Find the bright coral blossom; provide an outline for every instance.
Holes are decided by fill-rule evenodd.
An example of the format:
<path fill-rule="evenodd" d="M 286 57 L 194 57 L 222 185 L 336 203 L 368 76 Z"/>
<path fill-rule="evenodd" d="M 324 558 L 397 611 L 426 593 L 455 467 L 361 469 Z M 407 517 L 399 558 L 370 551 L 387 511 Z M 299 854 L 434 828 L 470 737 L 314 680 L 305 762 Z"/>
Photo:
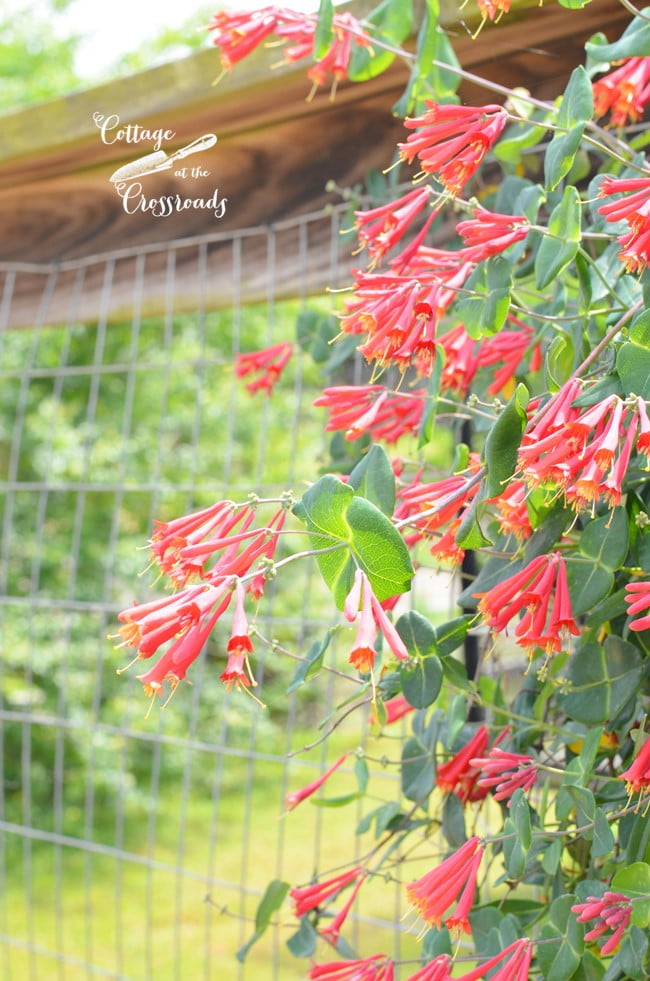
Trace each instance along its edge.
<path fill-rule="evenodd" d="M 650 736 L 644 743 L 630 767 L 625 771 L 619 775 L 619 778 L 625 780 L 627 789 L 630 794 L 637 793 L 642 793 L 646 791 L 650 788 Z"/>
<path fill-rule="evenodd" d="M 325 901 L 338 893 L 347 886 L 353 883 L 363 874 L 362 866 L 357 866 L 320 883 L 314 883 L 304 887 L 297 887 L 291 890 L 290 895 L 294 903 L 294 914 L 299 918 L 314 909 L 322 905 Z"/>
<path fill-rule="evenodd" d="M 631 582 L 626 585 L 626 590 L 625 601 L 628 605 L 628 615 L 634 617 L 642 611 L 646 611 L 650 610 L 650 580 Z M 630 629 L 634 631 L 639 632 L 650 628 L 650 612 L 644 616 L 633 620 L 630 624 Z"/>
<path fill-rule="evenodd" d="M 614 931 L 601 948 L 601 955 L 605 956 L 613 952 L 618 945 L 624 932 L 629 924 L 632 911 L 632 904 L 629 898 L 622 894 L 607 891 L 602 898 L 596 897 L 588 897 L 585 903 L 575 905 L 571 908 L 572 912 L 578 914 L 577 919 L 579 923 L 585 923 L 591 920 L 597 921 L 592 929 L 586 933 L 584 939 L 588 941 L 597 939 L 610 930 Z"/>
<path fill-rule="evenodd" d="M 394 975 L 393 961 L 382 954 L 376 954 L 366 958 L 316 964 L 309 970 L 308 978 L 312 981 L 393 981 Z"/>
<path fill-rule="evenodd" d="M 328 779 L 335 770 L 344 763 L 348 753 L 344 754 L 322 774 L 318 778 L 301 789 L 290 793 L 286 796 L 284 802 L 287 810 L 292 810 L 301 802 L 314 794 Z"/>
<path fill-rule="evenodd" d="M 610 222 L 627 221 L 630 231 L 619 237 L 618 242 L 622 246 L 619 257 L 630 272 L 643 271 L 650 258 L 650 177 L 619 179 L 606 176 L 600 185 L 599 196 L 608 196 L 621 193 L 626 196 L 603 205 L 597 210 Z"/>
<path fill-rule="evenodd" d="M 357 569 L 352 587 L 347 596 L 344 607 L 344 616 L 351 622 L 356 618 L 361 602 L 361 614 L 354 646 L 349 657 L 349 662 L 363 674 L 371 671 L 376 657 L 375 644 L 378 630 L 381 632 L 391 652 L 400 660 L 408 660 L 409 656 L 407 648 L 374 594 L 369 579 L 361 569 Z"/>
<path fill-rule="evenodd" d="M 265 391 L 269 396 L 293 353 L 293 345 L 287 342 L 282 342 L 268 348 L 238 355 L 234 368 L 237 377 L 242 378 L 254 373 L 259 376 L 245 385 L 251 395 L 260 390 Z"/>
<path fill-rule="evenodd" d="M 417 157 L 423 172 L 434 175 L 452 195 L 458 194 L 476 171 L 500 135 L 507 121 L 507 113 L 500 105 L 490 105 L 479 107 L 440 104 L 425 99 L 427 110 L 421 116 L 405 119 L 405 127 L 416 131 L 409 135 L 406 142 L 398 144 L 402 159 L 410 163 Z"/>
<path fill-rule="evenodd" d="M 483 799 L 487 794 L 487 790 L 483 791 L 477 787 L 479 772 L 472 761 L 473 757 L 480 756 L 486 751 L 489 740 L 489 734 L 486 726 L 479 726 L 469 741 L 450 759 L 445 763 L 437 767 L 436 784 L 445 793 L 455 792 L 463 804 Z"/>
<path fill-rule="evenodd" d="M 438 866 L 418 880 L 406 885 L 407 897 L 423 919 L 439 929 L 443 921 L 448 928 L 471 933 L 468 917 L 473 904 L 476 885 L 476 880 L 484 849 L 481 839 L 474 836 Z M 445 915 L 454 903 L 458 903 L 452 915 Z"/>
<path fill-rule="evenodd" d="M 621 65 L 593 83 L 594 111 L 596 116 L 602 116 L 610 112 L 610 126 L 621 127 L 630 122 L 635 122 L 642 117 L 646 106 L 650 100 L 650 57 L 637 56 L 625 59 Z"/>
<path fill-rule="evenodd" d="M 486 977 L 486 972 L 493 971 L 490 975 L 490 981 L 529 981 L 532 956 L 532 942 L 527 938 L 522 938 L 509 945 L 499 953 L 468 973 L 458 977 L 458 981 L 477 981 Z"/>
<path fill-rule="evenodd" d="M 406 981 L 449 981 L 451 976 L 452 961 L 448 954 L 441 954 L 406 979 Z"/>
<path fill-rule="evenodd" d="M 516 789 L 520 788 L 527 792 L 534 784 L 537 777 L 537 763 L 532 757 L 502 750 L 498 747 L 493 747 L 485 757 L 473 758 L 469 763 L 480 771 L 479 786 L 486 789 L 494 787 L 494 798 L 500 801 L 505 800 L 509 808 L 512 795 Z"/>

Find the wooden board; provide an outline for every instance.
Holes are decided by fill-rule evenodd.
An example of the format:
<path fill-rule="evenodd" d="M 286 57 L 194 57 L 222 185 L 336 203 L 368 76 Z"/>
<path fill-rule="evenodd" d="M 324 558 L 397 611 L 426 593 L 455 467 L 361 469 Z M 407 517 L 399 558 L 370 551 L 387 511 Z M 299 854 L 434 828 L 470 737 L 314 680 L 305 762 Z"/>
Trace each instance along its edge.
<path fill-rule="evenodd" d="M 118 250 L 126 264 L 125 252 L 205 235 L 214 237 L 209 254 L 219 256 L 205 302 L 218 307 L 230 302 L 229 234 L 245 228 L 266 228 L 309 212 L 317 212 L 340 198 L 325 191 L 328 180 L 346 188 L 362 182 L 367 171 L 387 167 L 405 130 L 390 111 L 409 77 L 406 65 L 396 62 L 389 72 L 365 84 L 341 86 L 333 103 L 325 91 L 307 103 L 309 84 L 302 68 L 286 67 L 269 72 L 269 65 L 278 60 L 277 52 L 262 50 L 214 87 L 210 84 L 220 71 L 217 53 L 209 48 L 180 61 L 5 117 L 0 142 L 0 271 L 19 263 L 57 269 L 46 308 L 35 285 L 40 273 L 26 269 L 12 282 L 12 303 L 4 307 L 7 326 L 65 322 L 80 260 L 86 265 L 82 304 L 83 318 L 120 317 L 132 302 L 133 282 L 115 278 L 109 309 L 102 309 L 103 265 L 88 259 Z M 448 10 L 446 16 L 460 61 L 467 70 L 504 86 L 522 85 L 540 97 L 553 97 L 561 91 L 572 68 L 583 60 L 583 42 L 598 29 L 616 38 L 630 19 L 616 0 L 596 0 L 581 11 L 569 11 L 558 5 L 512 13 L 497 26 L 487 25 L 475 41 Z M 163 143 L 167 153 L 209 132 L 218 135 L 216 147 L 183 161 L 181 166 L 200 166 L 202 175 L 180 177 L 175 168 L 141 178 L 142 197 L 127 200 L 128 213 L 109 176 L 119 167 L 152 150 L 151 142 L 103 142 L 93 116 L 118 116 L 121 124 L 174 131 L 174 138 Z M 305 286 L 296 280 L 299 245 L 290 229 L 278 232 L 278 290 L 283 295 L 297 295 Z M 161 312 L 165 306 L 166 258 L 154 250 L 147 260 L 143 304 L 148 313 Z M 197 302 L 198 282 L 190 249 L 180 249 L 176 259 L 175 284 L 180 305 L 190 308 Z M 321 232 L 313 225 L 316 253 L 309 289 L 316 292 L 326 286 L 331 246 L 328 218 L 324 215 Z M 258 250 L 248 242 L 251 269 L 246 300 L 265 294 L 261 270 L 266 238 L 260 232 Z M 504 99 L 470 80 L 460 89 L 465 102 L 476 104 Z M 169 196 L 173 213 L 163 217 L 141 209 Z M 216 208 L 186 205 L 185 201 L 208 201 L 227 201 Z M 184 208 L 175 211 L 176 195 Z"/>

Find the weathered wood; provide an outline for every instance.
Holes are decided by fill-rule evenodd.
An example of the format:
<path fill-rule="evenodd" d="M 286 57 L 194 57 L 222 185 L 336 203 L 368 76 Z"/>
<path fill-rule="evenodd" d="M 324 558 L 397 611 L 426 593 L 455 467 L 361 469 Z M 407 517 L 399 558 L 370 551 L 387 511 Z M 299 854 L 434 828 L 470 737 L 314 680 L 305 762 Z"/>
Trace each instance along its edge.
<path fill-rule="evenodd" d="M 405 85 L 409 70 L 397 60 L 389 72 L 367 83 L 342 85 L 333 103 L 325 92 L 306 102 L 309 85 L 302 67 L 267 68 L 280 57 L 276 51 L 261 50 L 213 88 L 211 83 L 220 70 L 216 51 L 206 50 L 179 61 L 3 118 L 0 139 L 0 259 L 4 266 L 18 262 L 59 267 L 47 307 L 39 306 L 43 274 L 21 272 L 14 283 L 10 308 L 5 304 L 5 324 L 55 323 L 125 315 L 133 303 L 133 259 L 122 258 L 115 269 L 109 307 L 102 309 L 103 262 L 88 263 L 86 257 L 206 235 L 214 236 L 208 250 L 214 261 L 205 302 L 218 307 L 231 302 L 231 244 L 218 240 L 246 227 L 267 227 L 308 212 L 316 212 L 339 198 L 325 191 L 328 179 L 345 188 L 362 182 L 367 171 L 387 167 L 405 130 L 389 111 Z M 581 60 L 583 43 L 596 29 L 617 37 L 630 18 L 615 0 L 597 0 L 581 11 L 569 11 L 556 4 L 522 14 L 514 11 L 497 26 L 488 24 L 474 42 L 462 24 L 453 28 L 456 51 L 465 69 L 507 87 L 524 86 L 540 97 L 554 97 L 562 88 L 573 66 Z M 159 218 L 146 211 L 129 215 L 109 178 L 116 168 L 152 151 L 152 142 L 103 144 L 92 114 L 119 115 L 121 123 L 173 130 L 176 136 L 163 146 L 167 153 L 211 131 L 219 136 L 217 146 L 181 163 L 189 168 L 198 165 L 209 175 L 181 178 L 173 170 L 147 175 L 140 182 L 147 201 L 169 195 L 207 201 L 217 188 L 219 200 L 227 199 L 223 218 L 207 208 L 190 208 Z M 304 276 L 298 280 L 300 246 L 294 231 L 286 227 L 277 231 L 277 295 L 295 295 L 305 290 Z M 195 308 L 201 291 L 196 269 L 196 245 L 176 252 L 175 309 Z M 310 248 L 315 250 L 308 289 L 318 292 L 331 280 L 329 219 L 310 225 Z M 142 302 L 146 313 L 163 312 L 168 271 L 166 256 L 154 251 L 147 257 Z M 247 237 L 246 301 L 264 296 L 265 233 Z M 466 81 L 460 92 L 467 103 L 503 100 L 473 81 Z M 76 269 L 74 259 L 87 262 L 76 314 L 71 312 Z"/>

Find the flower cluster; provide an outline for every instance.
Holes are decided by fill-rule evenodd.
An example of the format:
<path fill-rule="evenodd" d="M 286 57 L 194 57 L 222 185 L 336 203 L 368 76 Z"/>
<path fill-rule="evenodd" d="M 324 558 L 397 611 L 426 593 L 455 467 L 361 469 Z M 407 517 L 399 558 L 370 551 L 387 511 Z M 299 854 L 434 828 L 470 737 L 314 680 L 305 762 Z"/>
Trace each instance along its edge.
<path fill-rule="evenodd" d="M 510 382 L 514 379 L 527 353 L 532 349 L 529 367 L 530 372 L 536 372 L 541 366 L 541 347 L 534 342 L 534 330 L 511 316 L 507 319 L 514 327 L 504 329 L 494 336 L 477 341 L 469 336 L 464 326 L 460 324 L 438 338 L 438 342 L 444 352 L 445 357 L 440 386 L 441 391 L 453 391 L 466 395 L 479 369 L 488 367 L 494 369 L 487 390 L 488 394 L 497 395 Z"/>
<path fill-rule="evenodd" d="M 596 116 L 610 115 L 610 126 L 621 127 L 630 122 L 635 122 L 641 118 L 650 99 L 650 57 L 642 56 L 626 58 L 619 67 L 593 83 L 594 111 Z"/>
<path fill-rule="evenodd" d="M 377 653 L 374 647 L 379 629 L 393 655 L 404 662 L 410 659 L 407 648 L 374 594 L 369 579 L 361 569 L 356 569 L 353 585 L 346 598 L 344 608 L 344 616 L 350 622 L 354 622 L 361 608 L 359 624 L 354 646 L 349 656 L 349 662 L 363 674 L 372 670 Z"/>
<path fill-rule="evenodd" d="M 625 195 L 598 207 L 598 212 L 603 215 L 608 222 L 624 221 L 628 224 L 629 232 L 620 236 L 618 241 L 622 248 L 619 257 L 630 272 L 642 272 L 650 259 L 650 223 L 648 219 L 650 211 L 650 176 L 618 179 L 606 176 L 600 185 L 599 196 L 608 196 L 616 194 Z"/>
<path fill-rule="evenodd" d="M 475 835 L 439 865 L 419 879 L 407 885 L 406 890 L 409 901 L 417 910 L 420 916 L 429 924 L 439 928 L 443 922 L 450 929 L 471 934 L 468 917 L 473 905 L 478 871 L 483 857 L 484 847 L 480 838 Z M 446 915 L 450 907 L 456 902 L 454 914 Z"/>
<path fill-rule="evenodd" d="M 313 56 L 317 22 L 313 16 L 298 13 L 288 9 L 270 5 L 254 11 L 231 14 L 223 11 L 216 13 L 208 24 L 207 29 L 212 35 L 212 43 L 219 48 L 221 61 L 224 71 L 230 69 L 263 43 L 272 33 L 285 42 L 284 61 L 289 64 Z M 347 77 L 353 44 L 372 50 L 371 39 L 354 16 L 347 12 L 334 14 L 332 21 L 332 41 L 326 53 L 310 67 L 307 73 L 315 88 L 323 84 L 330 73 L 333 79 L 332 95 L 339 81 Z"/>
<path fill-rule="evenodd" d="M 626 590 L 625 601 L 628 605 L 628 615 L 634 617 L 642 611 L 646 611 L 650 610 L 650 581 L 644 580 L 626 584 Z M 646 613 L 646 615 L 637 619 L 632 620 L 630 627 L 631 631 L 639 632 L 650 628 L 650 613 Z"/>
<path fill-rule="evenodd" d="M 337 961 L 314 965 L 309 971 L 308 978 L 312 981 L 393 981 L 394 975 L 394 962 L 381 953 L 366 958 L 344 961 Z"/>
<path fill-rule="evenodd" d="M 463 804 L 482 800 L 487 795 L 487 791 L 476 785 L 480 774 L 473 761 L 473 757 L 478 756 L 486 751 L 489 741 L 489 734 L 487 729 L 483 724 L 476 731 L 470 740 L 451 758 L 445 763 L 437 767 L 436 783 L 440 790 L 447 793 L 455 792 Z"/>
<path fill-rule="evenodd" d="M 505 632 L 509 624 L 519 613 L 524 613 L 515 630 L 516 642 L 532 656 L 539 647 L 549 655 L 562 650 L 567 641 L 568 633 L 578 637 L 579 631 L 572 613 L 564 558 L 557 552 L 550 555 L 539 555 L 514 575 L 504 580 L 483 594 L 474 594 L 480 597 L 478 608 L 488 626 L 496 632 Z"/>
<path fill-rule="evenodd" d="M 597 939 L 610 930 L 614 931 L 601 948 L 601 955 L 605 956 L 613 952 L 618 945 L 624 932 L 629 924 L 632 911 L 632 905 L 629 897 L 622 894 L 607 891 L 602 898 L 596 897 L 588 897 L 585 903 L 577 904 L 572 907 L 572 912 L 576 913 L 578 922 L 585 923 L 591 920 L 596 920 L 595 926 L 585 934 L 584 939 L 588 941 Z"/>
<path fill-rule="evenodd" d="M 382 385 L 338 386 L 326 388 L 313 404 L 329 410 L 329 419 L 325 427 L 326 431 L 344 431 L 346 440 L 353 441 L 368 433 L 376 440 L 381 440 L 389 444 L 397 442 L 404 435 L 417 433 L 420 425 L 425 402 L 423 391 L 417 388 L 406 394 L 391 393 Z"/>
<path fill-rule="evenodd" d="M 491 212 L 483 208 L 476 208 L 473 212 L 474 218 L 462 221 L 456 226 L 456 231 L 465 241 L 464 257 L 469 261 L 480 262 L 491 256 L 499 254 L 512 245 L 526 238 L 529 230 L 529 222 L 525 216 L 516 216 Z"/>
<path fill-rule="evenodd" d="M 509 808 L 510 799 L 515 791 L 520 788 L 527 792 L 535 784 L 537 777 L 537 763 L 533 758 L 527 755 L 510 752 L 501 749 L 495 745 L 485 757 L 477 757 L 470 760 L 470 765 L 480 771 L 480 777 L 477 782 L 479 787 L 486 790 L 494 788 L 494 798 L 499 801 L 506 801 Z"/>
<path fill-rule="evenodd" d="M 260 390 L 265 391 L 269 396 L 293 353 L 293 346 L 287 342 L 282 342 L 271 347 L 261 350 L 238 355 L 234 369 L 237 377 L 242 378 L 254 373 L 258 373 L 259 377 L 247 383 L 246 388 L 252 394 Z"/>
<path fill-rule="evenodd" d="M 634 447 L 647 456 L 650 452 L 650 427 L 645 400 L 637 399 L 630 405 L 613 394 L 584 409 L 572 405 L 583 392 L 578 381 L 574 380 L 565 384 L 524 433 L 518 455 L 518 463 L 522 476 L 531 487 L 553 484 L 561 488 L 567 501 L 577 510 L 590 506 L 602 498 L 614 507 L 621 503 L 624 481 Z"/>
<path fill-rule="evenodd" d="M 451 195 L 457 195 L 475 173 L 500 135 L 507 122 L 507 113 L 501 106 L 493 105 L 474 107 L 451 104 L 447 105 L 425 100 L 426 110 L 421 116 L 405 119 L 405 126 L 413 131 L 405 142 L 397 144 L 402 159 L 411 164 L 416 156 L 423 172 L 434 175 Z"/>
<path fill-rule="evenodd" d="M 624 780 L 629 794 L 640 793 L 647 791 L 650 787 L 650 737 L 644 743 L 630 767 L 620 775 L 620 779 Z"/>

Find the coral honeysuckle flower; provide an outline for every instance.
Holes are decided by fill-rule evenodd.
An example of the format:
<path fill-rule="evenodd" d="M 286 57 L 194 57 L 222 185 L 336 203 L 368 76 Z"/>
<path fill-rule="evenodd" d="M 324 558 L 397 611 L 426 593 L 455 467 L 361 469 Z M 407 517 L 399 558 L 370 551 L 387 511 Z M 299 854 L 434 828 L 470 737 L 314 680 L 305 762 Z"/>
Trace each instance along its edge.
<path fill-rule="evenodd" d="M 291 792 L 285 796 L 284 803 L 287 810 L 292 810 L 304 800 L 313 795 L 328 779 L 331 775 L 347 758 L 348 753 L 345 753 L 315 780 L 299 790 Z"/>
<path fill-rule="evenodd" d="M 390 699 L 386 700 L 383 704 L 386 714 L 386 719 L 385 724 L 388 725 L 395 723 L 408 714 L 415 711 L 415 707 L 411 705 L 406 699 L 404 695 L 400 694 Z M 373 712 L 371 716 L 371 721 L 378 722 Z"/>
<path fill-rule="evenodd" d="M 355 901 L 359 891 L 365 880 L 365 875 L 361 874 L 354 885 L 350 895 L 345 904 L 326 928 L 320 931 L 320 935 L 331 943 L 335 948 L 338 943 L 341 929 Z"/>
<path fill-rule="evenodd" d="M 231 690 L 233 684 L 245 690 L 257 685 L 251 671 L 248 656 L 253 650 L 253 645 L 249 633 L 248 621 L 245 611 L 245 603 L 246 591 L 243 582 L 238 578 L 235 585 L 235 609 L 233 619 L 231 635 L 227 645 L 228 659 L 225 670 L 221 673 L 220 678 L 227 690 Z"/>
<path fill-rule="evenodd" d="M 451 978 L 452 961 L 450 956 L 446 954 L 441 954 L 406 979 L 406 981 L 449 981 Z"/>
<path fill-rule="evenodd" d="M 487 972 L 493 971 L 490 975 L 490 981 L 529 981 L 532 956 L 532 942 L 527 938 L 522 938 L 507 946 L 501 952 L 468 973 L 458 976 L 457 981 L 478 981 L 485 978 Z M 494 972 L 495 967 L 500 968 Z"/>
<path fill-rule="evenodd" d="M 361 569 L 357 569 L 352 587 L 345 601 L 344 614 L 349 621 L 354 621 L 361 602 L 361 615 L 354 646 L 349 657 L 350 663 L 362 673 L 371 672 L 376 655 L 375 645 L 378 629 L 380 630 L 392 653 L 400 660 L 409 660 L 409 655 L 404 643 L 373 593 L 369 579 Z"/>
<path fill-rule="evenodd" d="M 474 218 L 459 222 L 456 228 L 457 233 L 465 240 L 463 255 L 466 260 L 477 263 L 501 253 L 510 246 L 526 238 L 529 230 L 529 222 L 525 216 L 515 216 L 490 212 L 482 208 L 478 208 L 473 211 Z"/>
<path fill-rule="evenodd" d="M 532 656 L 536 648 L 540 648 L 550 655 L 561 650 L 566 643 L 568 633 L 578 637 L 579 631 L 572 614 L 564 559 L 559 553 L 537 556 L 526 566 L 514 575 L 502 581 L 483 594 L 474 594 L 480 597 L 478 608 L 488 625 L 496 632 L 503 632 L 512 619 L 520 613 L 525 613 L 515 630 L 516 642 Z"/>
<path fill-rule="evenodd" d="M 630 229 L 629 233 L 620 236 L 618 242 L 622 247 L 619 257 L 630 272 L 643 271 L 650 258 L 650 177 L 644 178 L 634 178 L 620 179 L 605 177 L 599 187 L 599 196 L 606 196 L 621 193 L 627 196 L 606 203 L 597 209 L 609 222 L 626 221 Z"/>
<path fill-rule="evenodd" d="M 223 11 L 217 12 L 205 28 L 212 33 L 211 43 L 219 48 L 223 69 L 228 70 L 262 44 L 270 34 L 274 32 L 283 13 L 282 9 L 274 5 L 269 5 L 258 10 L 233 14 Z"/>
<path fill-rule="evenodd" d="M 628 616 L 634 616 L 644 610 L 650 610 L 650 581 L 629 582 L 626 586 L 626 590 L 625 601 L 628 605 Z M 630 629 L 637 632 L 650 629 L 650 612 L 647 615 L 638 619 L 634 620 L 630 623 Z"/>
<path fill-rule="evenodd" d="M 496 746 L 489 751 L 485 757 L 473 758 L 469 761 L 471 766 L 476 767 L 480 772 L 478 786 L 486 789 L 495 788 L 494 798 L 499 801 L 506 800 L 509 808 L 511 798 L 516 789 L 521 788 L 527 792 L 534 784 L 537 777 L 537 763 L 532 757 L 503 750 Z"/>
<path fill-rule="evenodd" d="M 242 378 L 254 373 L 259 373 L 259 377 L 247 383 L 246 388 L 252 394 L 263 389 L 269 396 L 293 353 L 293 345 L 288 342 L 282 342 L 268 348 L 238 355 L 234 367 L 237 377 Z"/>
<path fill-rule="evenodd" d="M 502 493 L 492 501 L 498 513 L 500 527 L 504 532 L 513 534 L 517 540 L 522 541 L 530 537 L 532 530 L 526 502 L 528 488 L 523 480 L 511 480 Z"/>
<path fill-rule="evenodd" d="M 417 910 L 420 916 L 431 925 L 440 928 L 443 921 L 448 928 L 471 933 L 468 917 L 473 904 L 476 887 L 476 880 L 484 849 L 481 839 L 474 836 L 438 866 L 417 880 L 407 885 L 406 890 L 409 901 Z M 445 915 L 454 903 L 457 903 L 454 913 L 448 916 Z"/>
<path fill-rule="evenodd" d="M 325 54 L 308 69 L 307 75 L 314 85 L 310 98 L 318 86 L 325 84 L 328 74 L 333 78 L 331 98 L 334 96 L 338 82 L 347 77 L 350 60 L 354 44 L 372 51 L 372 39 L 363 28 L 360 21 L 349 12 L 334 13 L 332 20 L 333 41 Z M 292 19 L 278 25 L 276 32 L 277 36 L 290 43 L 284 50 L 284 60 L 288 63 L 293 63 L 314 53 L 314 44 L 316 25 L 314 18 L 304 17 L 301 22 L 293 22 L 299 15 L 293 14 Z"/>
<path fill-rule="evenodd" d="M 455 792 L 463 804 L 468 802 L 481 800 L 487 795 L 487 791 L 476 787 L 480 772 L 473 764 L 473 757 L 480 756 L 486 751 L 489 741 L 489 734 L 487 729 L 483 724 L 476 731 L 470 740 L 448 761 L 437 768 L 436 781 L 437 786 L 444 792 L 448 793 Z"/>
<path fill-rule="evenodd" d="M 650 99 L 650 57 L 639 56 L 625 59 L 621 65 L 593 83 L 594 112 L 597 117 L 610 113 L 610 126 L 615 127 L 625 126 L 628 122 L 635 122 L 641 118 Z"/>
<path fill-rule="evenodd" d="M 353 441 L 368 433 L 375 439 L 394 444 L 402 435 L 418 433 L 426 398 L 419 388 L 405 394 L 391 394 L 381 385 L 338 386 L 325 389 L 313 405 L 327 408 L 330 414 L 325 431 L 345 430 L 345 440 Z"/>
<path fill-rule="evenodd" d="M 296 887 L 289 892 L 294 904 L 294 910 L 296 917 L 300 917 L 322 905 L 326 900 L 337 894 L 343 889 L 357 880 L 364 872 L 362 866 L 357 866 L 319 883 L 313 883 L 304 887 Z"/>
<path fill-rule="evenodd" d="M 602 898 L 596 897 L 588 897 L 585 903 L 577 904 L 570 908 L 572 912 L 578 914 L 577 921 L 581 923 L 585 923 L 591 920 L 596 920 L 594 927 L 584 935 L 584 939 L 588 941 L 595 940 L 610 930 L 614 931 L 601 948 L 601 955 L 605 956 L 613 952 L 620 942 L 622 936 L 629 924 L 632 911 L 631 899 L 623 894 L 606 891 Z"/>
<path fill-rule="evenodd" d="M 308 977 L 312 981 L 393 981 L 394 975 L 393 961 L 382 954 L 376 954 L 366 958 L 351 960 L 331 962 L 313 965 L 309 972 Z"/>
<path fill-rule="evenodd" d="M 433 174 L 453 196 L 458 194 L 476 171 L 501 133 L 507 121 L 507 111 L 499 105 L 476 107 L 440 104 L 425 99 L 427 110 L 420 116 L 406 119 L 404 124 L 407 128 L 417 131 L 409 135 L 406 142 L 398 144 L 401 158 L 410 163 L 417 157 L 423 172 Z"/>
<path fill-rule="evenodd" d="M 396 200 L 366 211 L 354 211 L 360 246 L 366 248 L 375 261 L 379 259 L 397 244 L 408 230 L 416 217 L 428 205 L 431 195 L 431 190 L 427 185 L 412 190 Z M 438 213 L 434 211 L 433 218 Z"/>
<path fill-rule="evenodd" d="M 628 769 L 619 775 L 619 779 L 625 780 L 627 790 L 630 795 L 647 791 L 650 787 L 650 737 L 648 737 L 631 765 Z"/>
<path fill-rule="evenodd" d="M 488 19 L 493 22 L 498 22 L 504 13 L 508 13 L 510 9 L 511 0 L 477 0 L 477 4 L 482 15 L 483 23 Z"/>

